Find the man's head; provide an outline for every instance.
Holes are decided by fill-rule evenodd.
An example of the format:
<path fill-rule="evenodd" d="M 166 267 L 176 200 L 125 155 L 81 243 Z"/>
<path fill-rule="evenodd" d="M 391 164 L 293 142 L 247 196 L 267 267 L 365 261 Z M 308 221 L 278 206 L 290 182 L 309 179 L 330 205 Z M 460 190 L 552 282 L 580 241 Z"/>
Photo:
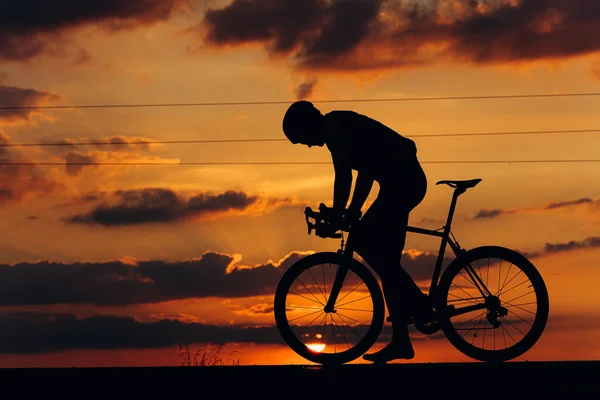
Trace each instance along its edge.
<path fill-rule="evenodd" d="M 297 144 L 298 143 L 310 146 L 324 146 L 324 141 L 322 127 L 323 115 L 311 102 L 302 100 L 294 102 L 285 113 L 282 126 L 284 133 L 291 143 Z"/>

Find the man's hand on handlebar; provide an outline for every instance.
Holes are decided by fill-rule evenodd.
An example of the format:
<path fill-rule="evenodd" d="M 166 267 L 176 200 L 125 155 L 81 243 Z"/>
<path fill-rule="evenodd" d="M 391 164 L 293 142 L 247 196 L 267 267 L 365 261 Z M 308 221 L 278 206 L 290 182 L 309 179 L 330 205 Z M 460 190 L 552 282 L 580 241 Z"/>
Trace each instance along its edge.
<path fill-rule="evenodd" d="M 337 212 L 336 210 L 321 203 L 318 212 L 313 211 L 310 207 L 306 207 L 305 212 L 309 235 L 314 228 L 316 235 L 323 238 L 339 238 L 343 235 L 338 231 L 349 231 L 353 224 L 361 218 L 361 211 L 353 212 L 346 210 L 342 213 Z M 309 222 L 309 218 L 312 218 L 316 221 L 313 223 Z"/>
<path fill-rule="evenodd" d="M 344 214 L 343 219 L 343 227 L 345 230 L 349 230 L 356 222 L 360 220 L 362 213 L 360 210 L 355 210 L 347 209 Z"/>

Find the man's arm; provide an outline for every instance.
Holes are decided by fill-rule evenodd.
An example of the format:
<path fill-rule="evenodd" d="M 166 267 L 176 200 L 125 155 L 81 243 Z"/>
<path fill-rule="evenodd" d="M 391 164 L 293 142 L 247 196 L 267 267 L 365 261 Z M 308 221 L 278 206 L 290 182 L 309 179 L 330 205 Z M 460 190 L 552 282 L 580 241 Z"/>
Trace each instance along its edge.
<path fill-rule="evenodd" d="M 352 184 L 352 174 L 351 169 L 333 158 L 334 162 L 335 176 L 334 186 L 333 205 L 334 210 L 341 215 L 345 211 L 350 195 Z"/>
<path fill-rule="evenodd" d="M 328 148 L 331 153 L 335 174 L 333 200 L 333 209 L 341 216 L 345 210 L 349 199 L 352 186 L 352 170 L 350 166 L 348 151 L 344 142 L 343 134 L 340 126 L 334 121 L 328 121 L 326 128 L 326 143 Z"/>
<path fill-rule="evenodd" d="M 351 214 L 358 215 L 370 192 L 372 188 L 374 181 L 373 177 L 363 172 L 359 172 L 357 176 L 356 183 L 350 205 L 348 208 Z"/>

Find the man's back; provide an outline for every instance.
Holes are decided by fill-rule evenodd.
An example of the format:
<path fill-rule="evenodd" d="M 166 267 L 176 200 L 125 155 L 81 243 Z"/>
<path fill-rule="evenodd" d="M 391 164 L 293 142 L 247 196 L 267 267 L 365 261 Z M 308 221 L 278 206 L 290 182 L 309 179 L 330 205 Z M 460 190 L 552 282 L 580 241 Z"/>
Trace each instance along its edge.
<path fill-rule="evenodd" d="M 379 122 L 364 115 L 351 111 L 331 111 L 325 115 L 325 123 L 326 129 L 337 130 L 341 136 L 352 169 L 369 172 L 375 177 L 385 174 L 400 162 L 416 159 L 416 147 L 413 141 L 402 136 L 390 128 Z"/>

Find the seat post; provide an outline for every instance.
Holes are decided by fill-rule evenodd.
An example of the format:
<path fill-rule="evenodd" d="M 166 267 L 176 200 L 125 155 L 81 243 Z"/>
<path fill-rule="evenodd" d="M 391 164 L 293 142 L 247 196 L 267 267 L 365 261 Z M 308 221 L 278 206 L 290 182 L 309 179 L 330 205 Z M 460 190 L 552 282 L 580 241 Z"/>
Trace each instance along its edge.
<path fill-rule="evenodd" d="M 444 233 L 447 234 L 449 233 L 458 198 L 461 194 L 465 193 L 466 189 L 459 187 L 458 187 L 454 189 L 454 190 L 450 205 L 448 214 L 446 224 L 444 228 Z"/>

